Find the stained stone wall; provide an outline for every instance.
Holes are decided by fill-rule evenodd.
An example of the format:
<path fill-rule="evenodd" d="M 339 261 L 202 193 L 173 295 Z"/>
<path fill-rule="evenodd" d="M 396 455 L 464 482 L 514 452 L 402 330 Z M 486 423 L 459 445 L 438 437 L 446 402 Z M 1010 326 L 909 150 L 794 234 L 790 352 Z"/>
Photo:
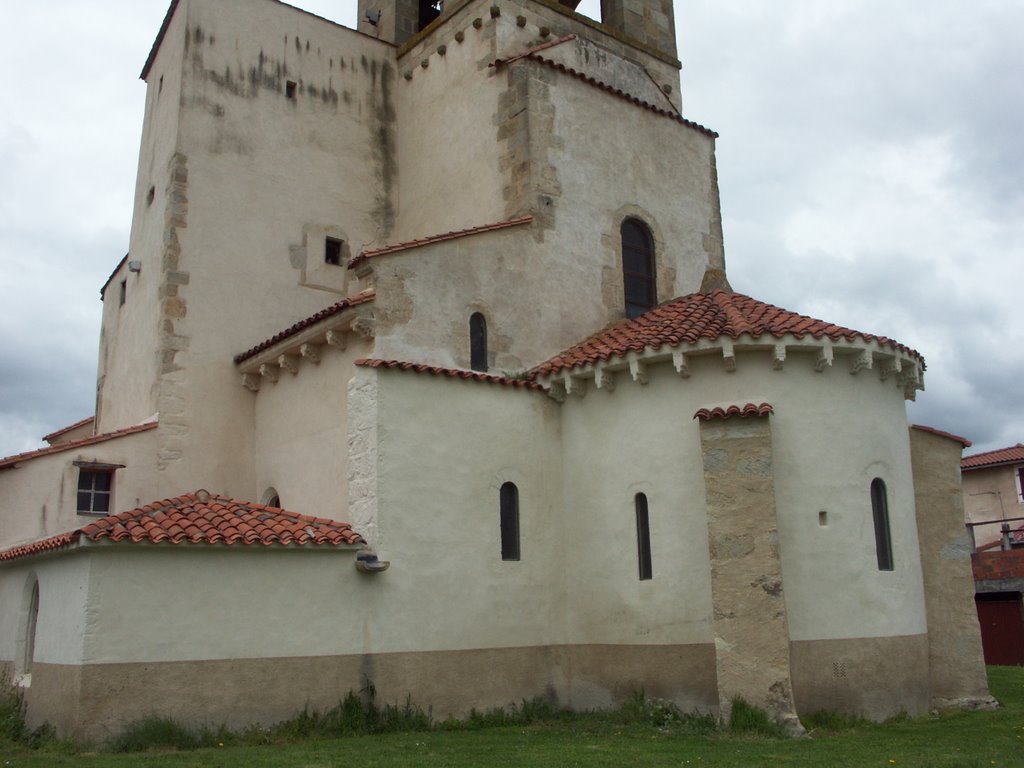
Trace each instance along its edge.
<path fill-rule="evenodd" d="M 778 535 L 772 463 L 772 438 L 769 416 L 702 421 L 701 438 L 707 508 L 715 645 L 720 712 L 728 718 L 733 697 L 739 697 L 774 714 L 777 719 L 796 733 L 802 730 L 795 713 L 790 672 L 789 639 Z"/>

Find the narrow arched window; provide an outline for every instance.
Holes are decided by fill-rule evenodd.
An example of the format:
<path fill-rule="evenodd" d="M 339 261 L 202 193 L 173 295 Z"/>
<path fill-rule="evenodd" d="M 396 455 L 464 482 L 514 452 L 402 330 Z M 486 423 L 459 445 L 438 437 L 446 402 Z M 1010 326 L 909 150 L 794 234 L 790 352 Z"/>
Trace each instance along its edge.
<path fill-rule="evenodd" d="M 39 583 L 35 581 L 32 588 L 25 630 L 24 643 L 24 655 L 22 661 L 22 672 L 27 675 L 31 674 L 34 655 L 37 621 L 39 609 Z"/>
<path fill-rule="evenodd" d="M 470 320 L 470 355 L 471 369 L 475 371 L 484 372 L 488 371 L 487 352 L 487 333 L 486 320 L 482 314 L 478 312 L 471 315 Z"/>
<path fill-rule="evenodd" d="M 514 483 L 506 482 L 500 487 L 500 516 L 501 550 L 502 560 L 516 561 L 520 560 L 518 489 Z"/>
<path fill-rule="evenodd" d="M 635 318 L 657 304 L 655 261 L 653 240 L 647 226 L 637 219 L 627 218 L 622 223 L 620 232 L 621 240 L 625 309 L 626 318 Z"/>
<path fill-rule="evenodd" d="M 884 481 L 876 477 L 871 484 L 870 491 L 874 528 L 878 570 L 889 571 L 894 570 L 886 487 Z"/>
<path fill-rule="evenodd" d="M 635 509 L 637 536 L 639 575 L 640 580 L 652 580 L 651 544 L 647 496 L 638 492 L 635 496 Z"/>
<path fill-rule="evenodd" d="M 265 506 L 279 508 L 281 507 L 280 496 L 274 487 L 269 487 L 264 491 L 261 503 Z"/>

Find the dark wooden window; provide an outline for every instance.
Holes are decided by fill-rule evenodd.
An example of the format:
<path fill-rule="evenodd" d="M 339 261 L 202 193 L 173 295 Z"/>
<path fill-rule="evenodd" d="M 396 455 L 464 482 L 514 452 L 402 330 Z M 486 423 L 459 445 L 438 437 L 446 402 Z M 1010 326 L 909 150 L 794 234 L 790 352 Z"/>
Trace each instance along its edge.
<path fill-rule="evenodd" d="M 342 249 L 343 241 L 328 236 L 325 241 L 325 263 L 331 265 L 341 265 Z"/>
<path fill-rule="evenodd" d="M 646 495 L 638 492 L 635 496 L 635 505 L 637 536 L 639 572 L 639 580 L 652 580 L 652 566 L 648 503 Z"/>
<path fill-rule="evenodd" d="M 626 318 L 635 318 L 657 304 L 655 264 L 653 240 L 646 225 L 636 219 L 628 218 L 621 224 L 621 238 L 625 307 Z"/>
<path fill-rule="evenodd" d="M 500 510 L 501 552 L 502 560 L 513 561 L 520 560 L 518 489 L 514 483 L 506 482 L 500 487 Z"/>
<path fill-rule="evenodd" d="M 97 513 L 104 514 L 109 512 L 112 489 L 113 471 L 106 469 L 92 469 L 80 468 L 77 493 L 77 510 L 79 514 L 92 514 Z"/>
<path fill-rule="evenodd" d="M 487 332 L 486 321 L 482 313 L 474 313 L 470 318 L 470 361 L 472 370 L 486 373 L 488 369 L 487 352 Z"/>
<path fill-rule="evenodd" d="M 875 537 L 877 562 L 879 570 L 888 571 L 894 570 L 886 487 L 884 481 L 876 477 L 871 484 L 870 491 Z"/>

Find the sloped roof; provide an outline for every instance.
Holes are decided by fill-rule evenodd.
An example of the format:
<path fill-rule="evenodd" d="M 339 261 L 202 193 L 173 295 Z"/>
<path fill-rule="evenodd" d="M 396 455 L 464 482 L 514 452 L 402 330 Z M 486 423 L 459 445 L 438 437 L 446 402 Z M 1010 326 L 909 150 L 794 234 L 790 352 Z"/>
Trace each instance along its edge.
<path fill-rule="evenodd" d="M 54 438 L 55 438 L 91 423 L 95 420 L 95 416 L 89 416 L 87 417 L 43 436 L 42 441 L 49 442 Z"/>
<path fill-rule="evenodd" d="M 356 295 L 348 297 L 299 321 L 242 353 L 235 356 L 233 360 L 236 365 L 253 357 L 263 351 L 313 325 L 329 317 L 336 315 L 349 308 L 372 302 L 375 298 L 375 291 L 367 290 Z"/>
<path fill-rule="evenodd" d="M 516 226 L 533 222 L 534 217 L 530 215 L 524 215 L 501 221 L 427 236 L 420 238 L 385 245 L 377 248 L 364 250 L 349 261 L 348 268 L 352 269 L 367 260 L 375 257 L 436 243 Z"/>
<path fill-rule="evenodd" d="M 44 456 L 104 442 L 125 436 L 153 429 L 158 426 L 157 421 L 153 421 L 102 434 L 56 444 L 35 450 L 0 458 L 0 470 L 12 468 L 22 462 Z"/>
<path fill-rule="evenodd" d="M 125 512 L 106 516 L 75 530 L 1 552 L 0 561 L 7 561 L 70 547 L 82 541 L 98 542 L 102 541 L 161 544 L 260 545 L 336 547 L 363 543 L 363 538 L 347 523 L 304 515 L 282 509 L 224 497 L 200 490 L 193 493 L 159 501 Z"/>
<path fill-rule="evenodd" d="M 1024 463 L 1024 444 L 1018 443 L 1014 446 L 985 452 L 962 458 L 961 463 L 961 469 L 974 469 L 1007 464 Z"/>
<path fill-rule="evenodd" d="M 696 293 L 671 300 L 652 309 L 637 318 L 626 320 L 596 334 L 535 367 L 531 372 L 534 377 L 554 374 L 561 370 L 575 368 L 650 348 L 673 347 L 726 337 L 734 340 L 745 334 L 755 339 L 765 336 L 780 338 L 791 335 L 799 339 L 809 336 L 816 340 L 875 342 L 916 359 L 924 369 L 924 360 L 916 351 L 885 337 L 871 335 L 795 313 L 744 295 L 719 289 L 705 293 Z"/>
<path fill-rule="evenodd" d="M 964 448 L 970 447 L 972 443 L 969 439 L 952 433 L 924 425 L 912 424 L 910 429 L 926 432 L 952 440 L 961 443 Z"/>
<path fill-rule="evenodd" d="M 358 359 L 354 364 L 361 367 L 380 368 L 426 374 L 450 378 L 456 378 L 537 391 L 543 391 L 542 387 L 536 383 L 527 379 L 484 373 L 470 370 L 447 368 L 401 361 L 377 359 Z"/>

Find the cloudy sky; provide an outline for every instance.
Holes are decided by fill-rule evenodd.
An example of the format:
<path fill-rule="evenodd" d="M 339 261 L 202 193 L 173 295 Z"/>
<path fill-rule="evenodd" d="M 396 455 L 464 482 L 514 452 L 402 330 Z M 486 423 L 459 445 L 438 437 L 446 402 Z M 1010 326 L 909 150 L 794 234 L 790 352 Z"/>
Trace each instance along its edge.
<path fill-rule="evenodd" d="M 910 420 L 964 435 L 974 442 L 973 452 L 1024 442 L 1024 327 L 1018 311 L 1024 256 L 1024 3 L 1014 0 L 934 0 L 926 5 L 859 0 L 676 0 L 685 116 L 719 131 L 718 156 L 729 276 L 734 289 L 781 306 L 859 330 L 893 337 L 923 353 L 928 363 L 926 389 L 909 408 Z M 0 58 L 8 77 L 0 99 L 0 311 L 0 456 L 38 447 L 42 435 L 92 414 L 100 311 L 99 288 L 127 249 L 144 92 L 139 73 L 168 4 L 167 0 L 0 0 L 0 15 L 9 31 Z M 351 26 L 356 21 L 353 0 L 297 0 L 301 7 Z"/>

